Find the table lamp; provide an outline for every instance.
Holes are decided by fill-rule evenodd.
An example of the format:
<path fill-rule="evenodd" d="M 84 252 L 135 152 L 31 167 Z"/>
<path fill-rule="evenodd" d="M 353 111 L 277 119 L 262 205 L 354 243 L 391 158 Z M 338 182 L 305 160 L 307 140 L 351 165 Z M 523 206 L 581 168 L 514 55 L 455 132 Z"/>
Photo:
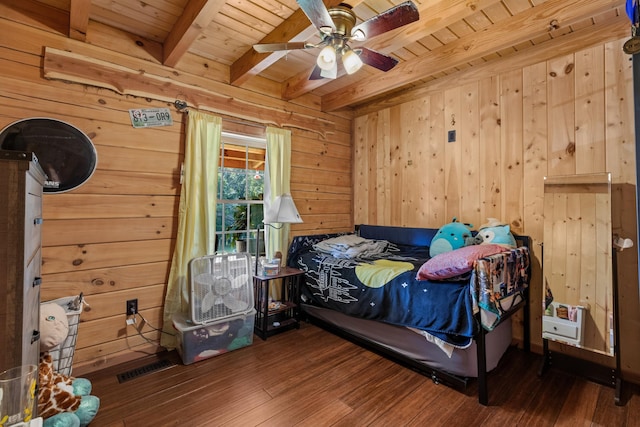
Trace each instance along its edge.
<path fill-rule="evenodd" d="M 265 232 L 267 225 L 275 229 L 280 229 L 286 223 L 302 223 L 303 221 L 300 216 L 293 200 L 290 194 L 282 194 L 274 199 L 269 209 L 265 211 L 263 223 L 265 224 Z M 258 275 L 258 269 L 260 249 L 260 236 L 259 232 L 260 230 L 259 226 L 257 232 L 256 255 L 255 274 Z M 281 224 L 279 227 L 272 224 Z M 265 241 L 267 240 L 265 234 Z"/>

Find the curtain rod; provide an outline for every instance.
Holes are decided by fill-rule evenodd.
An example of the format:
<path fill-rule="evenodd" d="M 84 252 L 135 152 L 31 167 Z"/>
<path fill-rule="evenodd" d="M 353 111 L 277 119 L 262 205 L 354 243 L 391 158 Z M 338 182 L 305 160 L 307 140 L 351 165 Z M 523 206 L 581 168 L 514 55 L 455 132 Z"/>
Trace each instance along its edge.
<path fill-rule="evenodd" d="M 268 126 L 266 125 L 250 121 L 246 121 L 235 119 L 230 118 L 222 117 L 222 120 L 232 123 L 243 125 L 256 127 L 264 129 Z M 175 108 L 180 112 L 188 114 L 190 108 L 186 101 L 176 100 L 175 99 L 174 104 Z"/>

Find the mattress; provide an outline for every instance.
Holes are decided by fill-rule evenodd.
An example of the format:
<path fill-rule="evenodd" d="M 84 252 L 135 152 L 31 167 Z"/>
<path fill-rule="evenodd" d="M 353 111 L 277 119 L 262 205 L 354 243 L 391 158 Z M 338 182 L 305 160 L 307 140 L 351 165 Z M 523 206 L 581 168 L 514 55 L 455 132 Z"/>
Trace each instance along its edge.
<path fill-rule="evenodd" d="M 450 358 L 435 344 L 428 342 L 426 338 L 407 328 L 380 322 L 353 317 L 330 309 L 305 304 L 301 304 L 302 311 L 359 337 L 403 355 L 429 367 L 463 377 L 477 377 L 477 350 L 475 341 L 468 347 L 464 349 L 455 349 Z M 494 330 L 486 335 L 486 363 L 487 371 L 493 370 L 498 364 L 501 358 L 512 342 L 511 319 L 509 318 L 500 323 Z"/>

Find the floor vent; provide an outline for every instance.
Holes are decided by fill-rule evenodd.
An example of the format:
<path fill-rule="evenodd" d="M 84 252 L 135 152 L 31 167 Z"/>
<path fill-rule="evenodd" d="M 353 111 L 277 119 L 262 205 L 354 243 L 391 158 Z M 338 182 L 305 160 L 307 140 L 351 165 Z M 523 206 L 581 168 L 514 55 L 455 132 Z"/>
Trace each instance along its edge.
<path fill-rule="evenodd" d="M 156 362 L 118 374 L 117 376 L 119 384 L 139 377 L 148 374 L 166 369 L 176 365 L 175 363 L 169 360 L 161 360 Z"/>

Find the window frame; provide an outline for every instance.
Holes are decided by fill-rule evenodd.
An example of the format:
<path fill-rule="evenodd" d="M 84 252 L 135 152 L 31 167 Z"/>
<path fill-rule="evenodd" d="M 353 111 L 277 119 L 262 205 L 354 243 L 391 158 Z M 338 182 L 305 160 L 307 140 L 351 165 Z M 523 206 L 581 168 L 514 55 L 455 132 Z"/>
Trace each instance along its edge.
<path fill-rule="evenodd" d="M 218 181 L 216 191 L 216 206 L 218 211 L 216 221 L 221 217 L 220 228 L 216 223 L 216 253 L 222 253 L 237 252 L 233 244 L 228 242 L 229 236 L 238 236 L 230 239 L 234 242 L 243 239 L 247 242 L 245 247 L 247 252 L 254 253 L 256 236 L 260 228 L 260 224 L 264 218 L 264 208 L 261 209 L 263 215 L 259 218 L 255 228 L 251 228 L 251 211 L 253 206 L 264 206 L 263 198 L 256 200 L 246 198 L 249 193 L 249 180 L 245 179 L 244 199 L 223 199 L 224 193 L 224 152 L 226 144 L 245 147 L 245 177 L 249 178 L 257 169 L 249 169 L 249 148 L 263 149 L 265 154 L 264 162 L 266 167 L 266 137 L 258 137 L 223 131 L 221 137 L 220 152 L 216 155 L 220 156 L 220 161 L 218 173 Z M 246 205 L 246 228 L 242 230 L 230 228 L 226 221 L 226 208 L 231 205 Z M 261 173 L 264 187 L 265 172 L 264 167 Z M 253 241 L 253 249 L 248 242 Z"/>

